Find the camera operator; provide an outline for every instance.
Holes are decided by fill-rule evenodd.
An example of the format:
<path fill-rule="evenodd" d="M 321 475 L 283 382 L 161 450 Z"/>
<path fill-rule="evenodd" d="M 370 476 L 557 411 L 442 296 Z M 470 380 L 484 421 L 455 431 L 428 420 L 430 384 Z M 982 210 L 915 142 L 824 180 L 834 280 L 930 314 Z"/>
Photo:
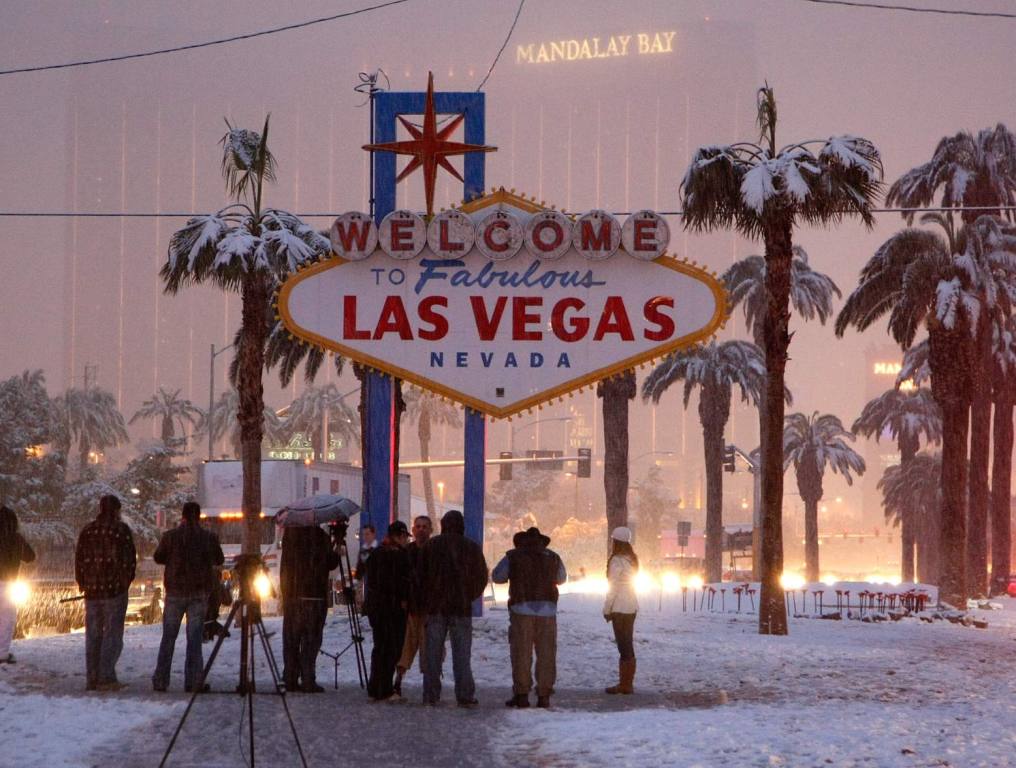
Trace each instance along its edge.
<path fill-rule="evenodd" d="M 286 527 L 282 541 L 282 553 L 280 567 L 280 582 L 283 613 L 283 678 L 287 690 L 318 694 L 324 689 L 316 683 L 316 661 L 321 647 L 323 630 L 327 612 L 327 601 L 329 589 L 329 572 L 339 565 L 339 556 L 328 534 L 319 526 Z"/>

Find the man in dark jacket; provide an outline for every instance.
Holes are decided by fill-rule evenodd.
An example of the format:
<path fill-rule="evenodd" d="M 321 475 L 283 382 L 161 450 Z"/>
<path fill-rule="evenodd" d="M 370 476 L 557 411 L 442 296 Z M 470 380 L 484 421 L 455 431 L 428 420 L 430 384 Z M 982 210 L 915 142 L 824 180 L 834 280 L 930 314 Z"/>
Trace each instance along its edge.
<path fill-rule="evenodd" d="M 536 675 L 538 707 L 548 708 L 556 677 L 556 614 L 558 598 L 558 586 L 566 581 L 567 576 L 561 557 L 547 548 L 551 540 L 534 526 L 525 532 L 516 534 L 513 541 L 514 546 L 495 567 L 492 578 L 495 583 L 510 582 L 508 603 L 510 614 L 509 641 L 513 683 L 513 698 L 506 702 L 507 706 L 523 708 L 529 707 L 529 692 L 532 687 L 532 664 L 534 646 L 536 654 Z"/>
<path fill-rule="evenodd" d="M 209 595 L 218 585 L 216 567 L 223 564 L 224 556 L 217 536 L 200 525 L 200 506 L 192 501 L 183 504 L 181 524 L 163 534 L 153 556 L 154 562 L 165 566 L 164 578 L 165 596 L 163 618 L 163 633 L 152 683 L 154 691 L 167 691 L 175 645 L 184 614 L 187 619 L 185 670 L 185 690 L 191 692 L 197 685 L 203 692 L 209 689 L 203 680 L 202 636 Z"/>
<path fill-rule="evenodd" d="M 283 615 L 283 678 L 288 691 L 301 690 L 308 693 L 318 693 L 324 690 L 316 681 L 316 663 L 322 642 L 323 630 L 327 614 L 330 584 L 329 573 L 339 565 L 339 555 L 333 546 L 329 535 L 319 526 L 286 527 L 283 537 L 280 570 L 280 585 Z"/>
<path fill-rule="evenodd" d="M 129 588 L 134 578 L 136 565 L 136 553 L 130 528 L 120 519 L 121 502 L 115 495 L 105 495 L 100 499 L 98 515 L 79 533 L 75 553 L 75 578 L 85 598 L 86 646 L 86 690 L 119 690 L 126 686 L 117 681 L 115 667 L 123 646 L 123 635 Z"/>
<path fill-rule="evenodd" d="M 14 656 L 9 652 L 16 627 L 18 608 L 11 596 L 10 589 L 17 580 L 21 562 L 29 563 L 35 560 L 35 552 L 18 530 L 19 524 L 15 511 L 6 506 L 0 506 L 0 663 L 14 663 Z"/>
<path fill-rule="evenodd" d="M 367 688 L 368 694 L 374 700 L 385 700 L 395 695 L 393 679 L 405 638 L 407 606 L 410 582 L 410 562 L 405 549 L 410 538 L 404 522 L 396 520 L 390 524 L 382 545 L 374 550 L 367 562 L 367 581 L 369 585 L 364 604 L 364 612 L 370 623 L 373 635 L 370 671 Z"/>
<path fill-rule="evenodd" d="M 424 704 L 436 704 L 440 698 L 441 686 L 442 654 L 446 638 L 450 633 L 456 698 L 460 707 L 476 707 L 475 686 L 471 670 L 472 603 L 482 596 L 487 583 L 488 570 L 481 547 L 464 536 L 464 518 L 459 510 L 450 510 L 441 519 L 441 534 L 431 539 L 423 549 L 421 562 L 423 605 L 426 613 L 424 685 Z"/>

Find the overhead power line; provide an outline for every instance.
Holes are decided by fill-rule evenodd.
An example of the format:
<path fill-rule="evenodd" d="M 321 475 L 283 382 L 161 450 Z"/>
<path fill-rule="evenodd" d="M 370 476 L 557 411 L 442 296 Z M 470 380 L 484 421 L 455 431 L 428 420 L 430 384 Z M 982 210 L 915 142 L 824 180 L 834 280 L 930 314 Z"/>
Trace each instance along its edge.
<path fill-rule="evenodd" d="M 365 13 L 408 2 L 411 0 L 391 0 L 383 3 L 342 13 L 245 34 L 157 50 L 55 64 L 0 70 L 0 75 L 9 75 L 72 68 L 96 64 L 109 63 L 155 56 L 221 45 L 298 29 L 351 17 Z"/>
<path fill-rule="evenodd" d="M 518 8 L 513 21 L 504 40 L 493 61 L 488 71 L 476 89 L 477 92 L 481 91 L 483 87 L 493 72 L 503 52 L 507 46 L 512 36 L 524 6 L 525 0 L 520 0 Z"/>
<path fill-rule="evenodd" d="M 932 8 L 883 3 L 863 2 L 856 2 L 852 0 L 801 0 L 812 4 L 832 5 L 874 10 L 900 11 L 906 12 L 958 16 L 993 18 L 1016 19 L 1016 13 L 996 12 Z"/>
<path fill-rule="evenodd" d="M 179 219 L 207 215 L 207 212 L 82 212 L 57 211 L 0 211 L 0 217 L 21 218 L 132 218 L 140 219 L 171 218 Z M 936 212 L 958 213 L 982 211 L 987 212 L 1016 211 L 1016 205 L 953 207 L 910 207 L 872 208 L 869 212 L 879 214 L 889 213 L 898 214 Z M 303 219 L 324 218 L 335 218 L 343 212 L 310 212 L 293 214 Z M 683 216 L 683 211 L 679 210 L 657 211 L 658 215 L 675 216 Z M 611 215 L 620 216 L 631 215 L 632 211 L 611 211 Z M 576 212 L 562 211 L 562 213 L 569 214 Z M 853 209 L 843 213 L 855 213 Z"/>

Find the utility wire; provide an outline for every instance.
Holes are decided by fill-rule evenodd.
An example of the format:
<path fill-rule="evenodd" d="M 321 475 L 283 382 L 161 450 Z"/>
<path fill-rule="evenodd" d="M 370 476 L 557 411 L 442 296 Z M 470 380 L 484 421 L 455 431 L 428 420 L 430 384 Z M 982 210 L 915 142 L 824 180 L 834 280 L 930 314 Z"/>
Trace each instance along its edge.
<path fill-rule="evenodd" d="M 513 21 L 510 27 L 506 37 L 494 59 L 488 71 L 476 89 L 477 92 L 481 91 L 483 87 L 493 72 L 503 52 L 507 46 L 512 36 L 524 6 L 525 0 L 520 0 L 518 8 Z"/>
<path fill-rule="evenodd" d="M 858 2 L 851 0 L 801 0 L 805 2 L 824 5 L 834 5 L 855 8 L 896 11 L 957 16 L 1016 19 L 1016 13 L 976 11 L 918 7 L 914 6 L 882 3 L 864 2 Z"/>
<path fill-rule="evenodd" d="M 246 34 L 197 43 L 193 43 L 164 49 L 56 64 L 0 70 L 0 76 L 72 68 L 96 64 L 124 61 L 215 46 L 293 30 L 342 19 L 404 3 L 410 0 L 390 0 L 383 3 L 346 12 Z"/>
<path fill-rule="evenodd" d="M 208 214 L 205 213 L 165 212 L 154 213 L 146 212 L 73 212 L 51 211 L 0 211 L 0 217 L 21 218 L 132 218 L 143 219 L 166 218 L 191 218 Z M 937 212 L 958 213 L 980 211 L 990 212 L 1007 211 L 1016 211 L 1016 205 L 1000 205 L 994 206 L 959 207 L 912 207 L 870 208 L 869 212 L 878 214 L 891 213 L 905 214 L 910 213 Z M 335 218 L 342 213 L 310 212 L 293 214 L 303 219 L 322 218 Z M 658 215 L 673 216 L 681 216 L 685 214 L 681 210 L 657 211 Z M 610 211 L 613 216 L 624 216 L 631 215 L 632 211 Z M 568 216 L 579 212 L 561 211 Z M 855 213 L 853 208 L 842 213 Z"/>

